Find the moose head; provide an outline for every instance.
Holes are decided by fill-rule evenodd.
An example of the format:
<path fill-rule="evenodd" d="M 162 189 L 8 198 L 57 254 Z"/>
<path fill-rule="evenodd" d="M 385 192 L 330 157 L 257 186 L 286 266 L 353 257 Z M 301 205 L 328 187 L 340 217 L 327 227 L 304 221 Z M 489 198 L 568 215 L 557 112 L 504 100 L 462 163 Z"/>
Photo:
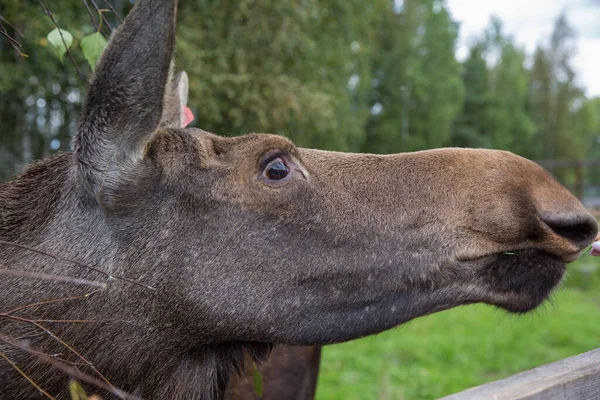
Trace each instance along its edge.
<path fill-rule="evenodd" d="M 173 83 L 169 81 L 175 34 L 176 0 L 140 0 L 109 42 L 90 84 L 85 109 L 75 135 L 75 151 L 40 161 L 12 182 L 0 186 L 0 240 L 22 246 L 4 246 L 0 258 L 3 268 L 99 281 L 106 277 L 96 271 L 129 280 L 109 279 L 99 291 L 56 280 L 46 281 L 16 276 L 0 281 L 2 338 L 20 339 L 37 352 L 27 352 L 7 340 L 0 342 L 0 351 L 50 394 L 66 393 L 67 381 L 36 357 L 38 353 L 55 354 L 105 381 L 146 399 L 221 398 L 232 368 L 238 367 L 246 351 L 259 360 L 274 343 L 320 345 L 344 341 L 389 329 L 416 317 L 464 304 L 484 302 L 517 312 L 529 311 L 541 303 L 562 278 L 565 268 L 596 235 L 597 223 L 578 201 L 538 165 L 505 151 L 446 149 L 391 155 L 351 154 L 298 148 L 284 137 L 260 133 L 228 138 L 181 126 L 181 108 L 187 96 L 185 75 Z M 8 363 L 0 363 L 0 397 L 36 397 L 38 391 Z"/>

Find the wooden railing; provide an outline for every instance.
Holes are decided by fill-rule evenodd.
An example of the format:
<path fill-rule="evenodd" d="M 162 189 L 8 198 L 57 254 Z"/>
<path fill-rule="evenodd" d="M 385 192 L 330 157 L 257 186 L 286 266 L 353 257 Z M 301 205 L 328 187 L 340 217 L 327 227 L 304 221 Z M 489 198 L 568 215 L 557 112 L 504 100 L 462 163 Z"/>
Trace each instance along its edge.
<path fill-rule="evenodd" d="M 596 400 L 600 399 L 600 348 L 580 355 L 571 357 L 524 372 L 493 382 L 469 389 L 462 392 L 445 397 L 439 400 Z"/>

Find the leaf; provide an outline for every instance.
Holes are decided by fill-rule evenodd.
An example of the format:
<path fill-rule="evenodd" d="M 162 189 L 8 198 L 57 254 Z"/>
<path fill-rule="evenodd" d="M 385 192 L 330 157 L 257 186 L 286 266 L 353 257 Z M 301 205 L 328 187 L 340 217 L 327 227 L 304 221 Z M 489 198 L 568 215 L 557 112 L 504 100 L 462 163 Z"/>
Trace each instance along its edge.
<path fill-rule="evenodd" d="M 259 371 L 257 366 L 255 362 L 254 367 L 253 374 L 254 390 L 256 394 L 259 398 L 262 398 L 263 394 L 263 380 L 261 372 Z"/>
<path fill-rule="evenodd" d="M 67 31 L 59 28 L 55 28 L 47 35 L 47 39 L 50 44 L 61 61 L 68 48 L 70 48 L 73 40 L 73 36 Z"/>
<path fill-rule="evenodd" d="M 99 32 L 97 32 L 84 37 L 81 41 L 80 45 L 84 55 L 93 70 L 94 70 L 97 62 L 105 47 L 106 47 L 107 41 Z"/>
<path fill-rule="evenodd" d="M 87 395 L 81 386 L 77 381 L 73 380 L 71 380 L 69 384 L 69 388 L 71 396 L 71 400 L 87 400 L 89 399 Z"/>

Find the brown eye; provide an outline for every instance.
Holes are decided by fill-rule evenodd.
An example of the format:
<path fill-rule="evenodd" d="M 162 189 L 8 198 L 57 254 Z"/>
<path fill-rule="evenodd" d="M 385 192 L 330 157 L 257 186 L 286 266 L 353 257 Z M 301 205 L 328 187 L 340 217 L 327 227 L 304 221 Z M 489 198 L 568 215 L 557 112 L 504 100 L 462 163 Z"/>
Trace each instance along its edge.
<path fill-rule="evenodd" d="M 264 174 L 268 179 L 273 180 L 280 180 L 285 178 L 289 173 L 289 169 L 285 162 L 280 158 L 276 158 L 270 162 L 265 168 Z"/>

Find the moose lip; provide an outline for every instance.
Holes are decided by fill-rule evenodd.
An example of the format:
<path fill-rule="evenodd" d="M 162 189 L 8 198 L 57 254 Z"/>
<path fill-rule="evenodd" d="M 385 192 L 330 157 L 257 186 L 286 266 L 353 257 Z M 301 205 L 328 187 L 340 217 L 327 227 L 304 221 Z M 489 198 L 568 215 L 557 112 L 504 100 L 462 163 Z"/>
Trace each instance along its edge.
<path fill-rule="evenodd" d="M 559 256 L 548 253 L 549 252 L 539 251 L 540 252 L 547 255 L 547 256 L 562 260 L 565 263 L 570 263 L 578 259 L 582 255 L 582 251 L 578 251 L 568 254 Z M 508 251 L 499 253 L 495 253 L 491 256 L 499 257 L 500 256 L 511 256 L 516 257 L 520 256 L 523 251 L 528 252 L 537 251 L 533 249 L 527 249 L 526 250 L 522 250 Z M 486 257 L 481 257 L 484 258 Z"/>
<path fill-rule="evenodd" d="M 582 254 L 582 252 L 578 251 L 565 256 L 562 259 L 567 263 L 573 262 L 574 261 L 578 259 Z"/>
<path fill-rule="evenodd" d="M 487 262 L 477 271 L 477 279 L 486 289 L 487 294 L 483 302 L 498 306 L 510 312 L 522 313 L 530 311 L 539 306 L 561 282 L 565 272 L 567 260 L 563 257 L 558 257 L 543 251 L 530 249 L 511 254 L 500 253 L 488 258 Z"/>

